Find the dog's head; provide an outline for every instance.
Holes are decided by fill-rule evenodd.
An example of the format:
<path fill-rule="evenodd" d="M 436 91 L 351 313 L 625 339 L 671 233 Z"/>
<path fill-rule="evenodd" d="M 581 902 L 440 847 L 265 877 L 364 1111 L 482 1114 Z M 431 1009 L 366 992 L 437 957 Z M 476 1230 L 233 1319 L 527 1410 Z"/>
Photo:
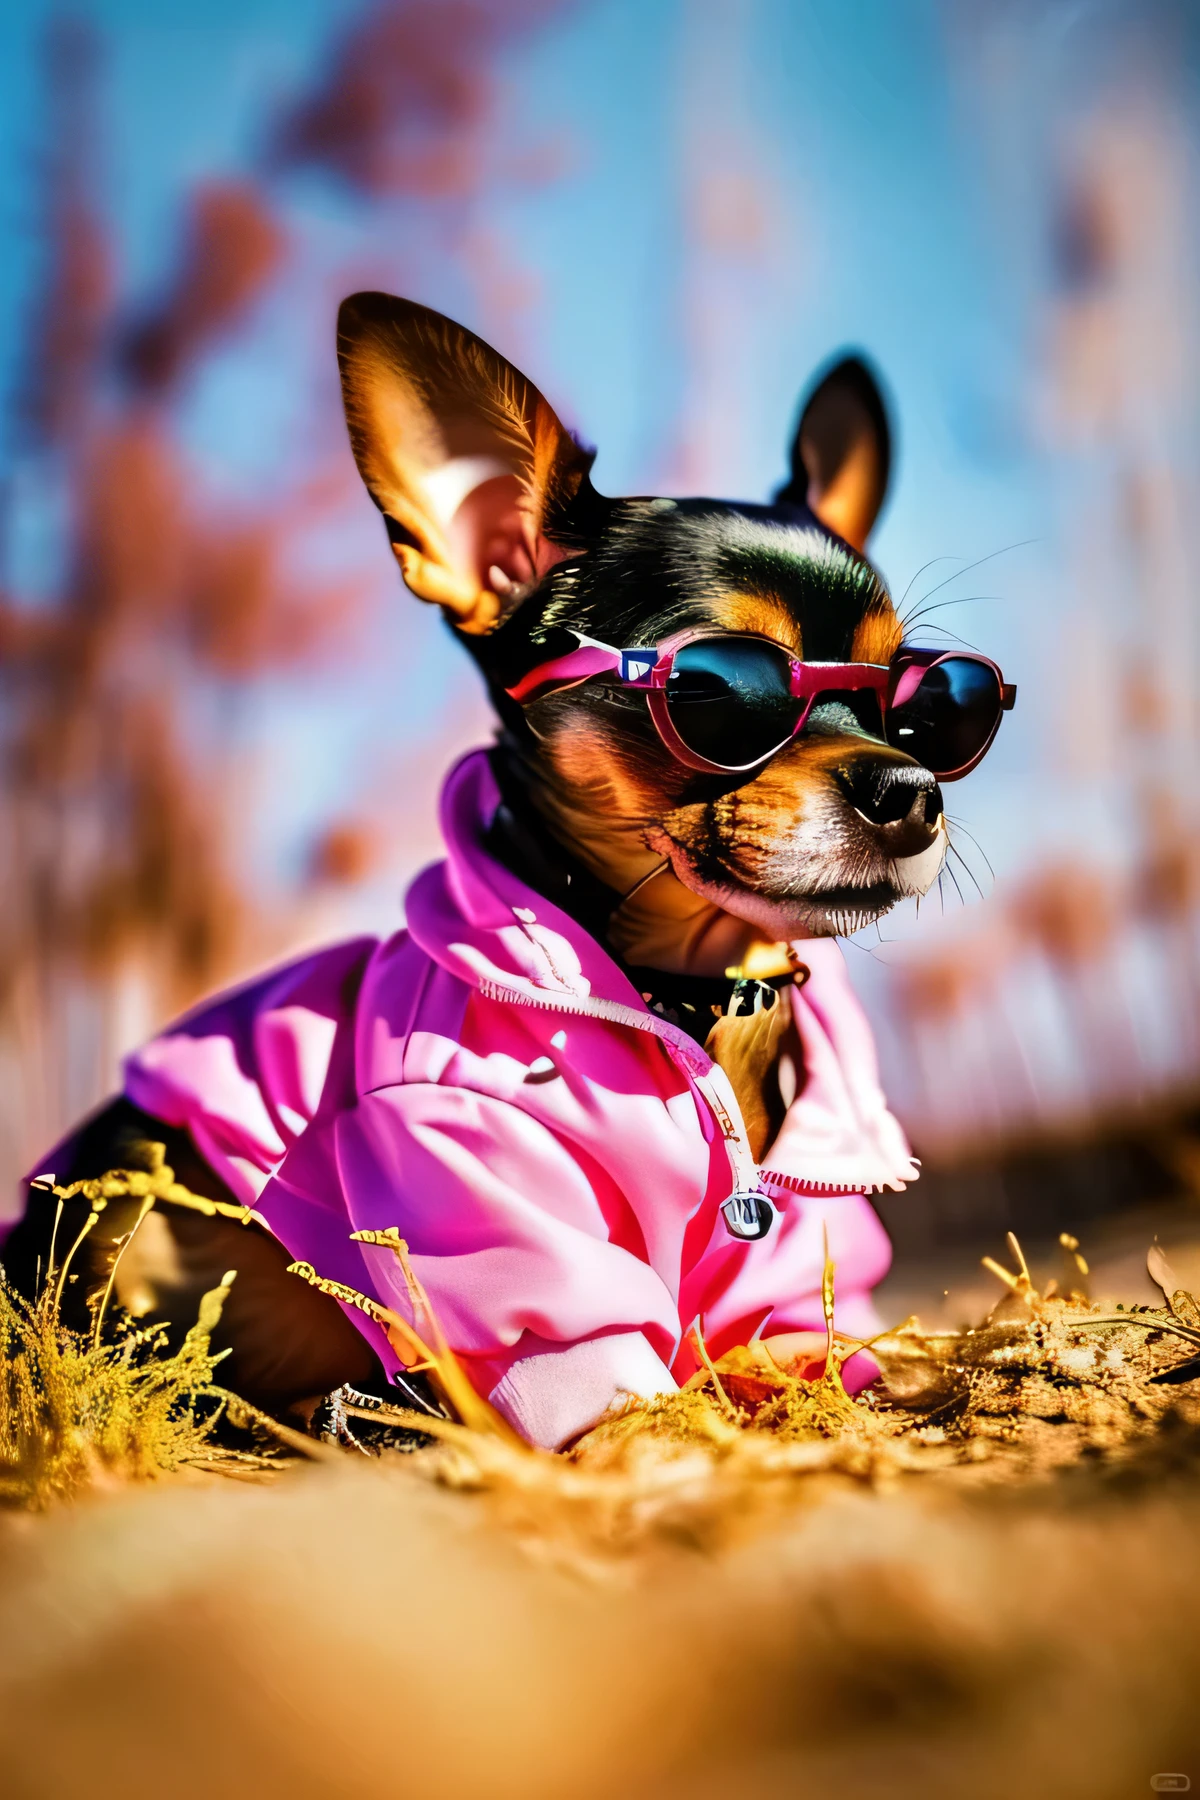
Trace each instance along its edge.
<path fill-rule="evenodd" d="M 848 358 L 826 373 L 803 406 L 788 482 L 770 506 L 659 498 L 607 501 L 591 486 L 591 461 L 530 382 L 473 334 L 421 306 L 378 293 L 347 299 L 339 317 L 339 350 L 348 422 L 356 459 L 412 593 L 442 607 L 483 669 L 507 732 L 523 746 L 529 767 L 568 807 L 669 861 L 681 883 L 775 939 L 834 934 L 878 918 L 902 896 L 926 891 L 940 869 L 945 843 L 940 790 L 931 772 L 881 738 L 878 720 L 851 694 L 821 694 L 800 734 L 752 773 L 699 773 L 675 759 L 653 727 L 645 696 L 603 675 L 516 706 L 506 691 L 582 634 L 616 646 L 656 645 L 676 632 L 699 627 L 765 635 L 807 661 L 888 664 L 903 636 L 891 598 L 862 551 L 885 495 L 889 468 L 888 422 L 876 384 L 862 362 Z"/>

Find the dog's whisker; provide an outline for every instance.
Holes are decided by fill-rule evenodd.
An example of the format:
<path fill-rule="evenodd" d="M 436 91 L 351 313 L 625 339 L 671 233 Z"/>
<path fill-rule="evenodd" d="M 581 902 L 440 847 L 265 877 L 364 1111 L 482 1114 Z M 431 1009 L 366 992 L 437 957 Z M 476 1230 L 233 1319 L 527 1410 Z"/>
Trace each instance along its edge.
<path fill-rule="evenodd" d="M 993 882 L 996 878 L 994 869 L 985 851 L 979 841 L 960 818 L 955 815 L 945 814 L 946 823 L 957 832 L 965 835 L 979 852 L 983 859 Z"/>
<path fill-rule="evenodd" d="M 900 621 L 906 630 L 914 624 L 924 620 L 936 612 L 956 606 L 986 602 L 998 602 L 1005 598 L 1000 595 L 974 595 L 938 602 L 932 605 L 919 604 L 914 610 Z"/>
<path fill-rule="evenodd" d="M 956 597 L 929 605 L 922 601 L 917 605 L 915 616 L 925 613 L 930 613 L 954 606 L 984 602 L 998 602 L 1006 597 L 1000 594 L 976 594 L 976 595 Z"/>
<path fill-rule="evenodd" d="M 947 841 L 947 854 L 954 857 L 958 862 L 969 879 L 975 887 L 980 899 L 984 899 L 985 895 L 973 871 L 959 850 L 953 844 Z M 953 880 L 953 871 L 948 869 Z"/>
<path fill-rule="evenodd" d="M 943 869 L 945 874 L 949 879 L 954 887 L 961 905 L 965 907 L 966 903 L 962 890 L 952 867 L 947 860 L 943 865 Z"/>
<path fill-rule="evenodd" d="M 981 899 L 987 898 L 987 894 L 969 860 L 957 845 L 947 843 L 947 854 L 952 855 L 959 866 L 975 888 Z"/>
<path fill-rule="evenodd" d="M 922 598 L 922 604 L 955 580 L 1001 555 L 1008 554 L 1018 549 L 1037 543 L 1040 539 L 1032 537 L 1000 548 L 966 565 L 930 589 Z"/>
<path fill-rule="evenodd" d="M 942 626 L 936 626 L 924 627 L 920 633 L 921 638 L 936 634 L 981 655 L 986 653 L 972 641 L 965 639 L 962 635 Z"/>
<path fill-rule="evenodd" d="M 927 571 L 943 561 L 958 560 L 951 555 L 946 554 L 932 558 L 919 568 L 910 579 L 901 597 L 897 611 L 903 606 L 917 580 Z"/>

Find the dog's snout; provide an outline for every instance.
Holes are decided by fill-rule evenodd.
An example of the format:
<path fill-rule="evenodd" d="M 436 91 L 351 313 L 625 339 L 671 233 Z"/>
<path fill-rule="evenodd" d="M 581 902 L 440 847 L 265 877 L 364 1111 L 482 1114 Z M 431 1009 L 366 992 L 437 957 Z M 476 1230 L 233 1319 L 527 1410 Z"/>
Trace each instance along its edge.
<path fill-rule="evenodd" d="M 857 759 L 834 772 L 837 784 L 853 809 L 884 837 L 890 855 L 903 857 L 917 854 L 934 841 L 943 805 L 941 791 L 933 775 L 913 763 L 891 763 L 872 756 Z"/>

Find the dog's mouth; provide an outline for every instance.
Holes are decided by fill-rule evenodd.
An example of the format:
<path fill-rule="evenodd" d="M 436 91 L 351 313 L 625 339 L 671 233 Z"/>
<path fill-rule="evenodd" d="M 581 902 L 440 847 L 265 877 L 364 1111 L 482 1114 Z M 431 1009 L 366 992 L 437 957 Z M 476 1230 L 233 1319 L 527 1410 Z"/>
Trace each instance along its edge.
<path fill-rule="evenodd" d="M 940 873 L 948 846 L 941 791 L 932 773 L 890 748 L 833 736 L 799 746 L 741 787 L 668 810 L 643 842 L 668 857 L 676 879 L 693 893 L 764 932 L 774 941 L 850 934 L 882 918 L 903 898 L 926 894 Z"/>
<path fill-rule="evenodd" d="M 762 883 L 750 884 L 728 869 L 715 879 L 702 876 L 688 848 L 664 832 L 656 845 L 669 859 L 674 873 L 683 885 L 729 913 L 765 931 L 775 942 L 805 937 L 847 936 L 883 918 L 902 899 L 925 894 L 937 878 L 945 856 L 947 841 L 944 825 L 940 820 L 932 841 L 920 852 L 903 858 L 870 857 L 860 879 L 848 879 L 825 879 L 815 870 L 811 885 L 792 876 L 780 892 Z"/>
<path fill-rule="evenodd" d="M 906 894 L 894 881 L 882 880 L 865 885 L 846 884 L 825 888 L 818 888 L 809 893 L 772 896 L 735 883 L 725 886 L 702 884 L 681 874 L 681 880 L 728 912 L 763 930 L 774 941 L 849 935 L 883 918 Z"/>
<path fill-rule="evenodd" d="M 864 886 L 849 883 L 816 890 L 812 894 L 801 897 L 799 903 L 810 922 L 809 935 L 847 935 L 881 918 L 904 896 L 901 888 L 892 880 L 880 880 Z"/>

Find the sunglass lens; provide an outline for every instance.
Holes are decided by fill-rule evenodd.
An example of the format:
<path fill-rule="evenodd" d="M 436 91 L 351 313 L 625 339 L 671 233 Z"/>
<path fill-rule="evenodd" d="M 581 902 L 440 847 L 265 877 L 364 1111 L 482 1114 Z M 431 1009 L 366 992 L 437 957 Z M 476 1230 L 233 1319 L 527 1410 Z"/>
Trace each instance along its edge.
<path fill-rule="evenodd" d="M 1001 714 L 1001 692 L 996 672 L 986 663 L 963 657 L 949 657 L 927 669 L 913 695 L 887 714 L 887 740 L 943 779 L 973 762 L 987 747 Z"/>
<path fill-rule="evenodd" d="M 789 739 L 800 716 L 801 703 L 791 694 L 790 667 L 786 653 L 770 644 L 751 639 L 725 638 L 700 640 L 683 646 L 675 655 L 665 692 L 672 723 L 686 747 L 707 760 L 726 768 L 747 767 L 765 758 Z"/>

